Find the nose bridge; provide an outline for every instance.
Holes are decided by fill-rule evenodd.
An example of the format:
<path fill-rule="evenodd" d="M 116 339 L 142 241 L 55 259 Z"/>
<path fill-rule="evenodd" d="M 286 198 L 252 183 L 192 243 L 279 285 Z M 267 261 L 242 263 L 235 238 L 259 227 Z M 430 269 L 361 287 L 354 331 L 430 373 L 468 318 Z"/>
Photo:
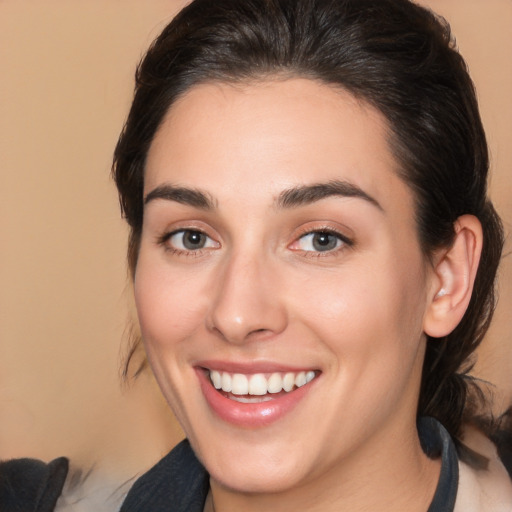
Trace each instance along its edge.
<path fill-rule="evenodd" d="M 275 270 L 263 256 L 260 252 L 254 249 L 247 248 L 243 250 L 235 250 L 227 257 L 222 269 L 216 279 L 216 290 L 210 316 L 210 327 L 221 334 L 223 338 L 232 343 L 242 343 L 259 332 L 277 333 L 283 330 L 286 324 L 286 313 L 283 306 L 279 300 Z"/>

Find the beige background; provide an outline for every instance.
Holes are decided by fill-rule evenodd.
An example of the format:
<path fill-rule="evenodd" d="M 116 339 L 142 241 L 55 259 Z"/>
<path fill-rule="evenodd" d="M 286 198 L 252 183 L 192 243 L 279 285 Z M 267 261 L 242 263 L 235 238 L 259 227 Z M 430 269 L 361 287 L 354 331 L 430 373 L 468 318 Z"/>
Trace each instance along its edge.
<path fill-rule="evenodd" d="M 130 305 L 130 290 L 126 290 L 125 249 L 126 230 L 119 216 L 116 192 L 109 176 L 111 154 L 131 99 L 134 66 L 147 46 L 182 3 L 178 1 L 102 0 L 0 0 L 0 417 L 0 458 L 30 456 L 48 459 L 65 454 L 80 466 L 96 463 L 96 468 L 111 475 L 113 480 L 128 477 L 150 465 L 182 436 L 149 376 L 144 376 L 131 388 L 122 387 L 119 376 L 123 334 Z M 512 0 L 432 0 L 428 3 L 449 19 L 476 83 L 493 156 L 492 195 L 510 233 L 512 222 Z M 494 326 L 482 349 L 477 373 L 497 384 L 499 392 L 498 410 L 512 395 L 512 265 L 510 257 L 505 260 L 501 276 L 501 302 Z"/>

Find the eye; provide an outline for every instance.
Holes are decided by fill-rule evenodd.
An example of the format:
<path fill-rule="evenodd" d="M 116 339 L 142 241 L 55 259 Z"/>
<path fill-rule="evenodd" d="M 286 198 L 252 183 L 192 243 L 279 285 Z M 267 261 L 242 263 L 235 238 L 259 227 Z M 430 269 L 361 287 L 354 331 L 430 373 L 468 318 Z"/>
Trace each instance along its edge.
<path fill-rule="evenodd" d="M 320 231 L 315 231 L 307 233 L 302 236 L 293 243 L 291 247 L 293 249 L 308 252 L 328 252 L 333 251 L 343 246 L 344 244 L 351 245 L 350 241 L 338 233 L 322 230 Z"/>
<path fill-rule="evenodd" d="M 197 230 L 184 229 L 182 230 L 176 231 L 167 236 L 165 241 L 167 245 L 170 245 L 174 250 L 187 252 L 188 251 L 196 251 L 207 248 L 217 248 L 219 244 L 204 233 Z"/>

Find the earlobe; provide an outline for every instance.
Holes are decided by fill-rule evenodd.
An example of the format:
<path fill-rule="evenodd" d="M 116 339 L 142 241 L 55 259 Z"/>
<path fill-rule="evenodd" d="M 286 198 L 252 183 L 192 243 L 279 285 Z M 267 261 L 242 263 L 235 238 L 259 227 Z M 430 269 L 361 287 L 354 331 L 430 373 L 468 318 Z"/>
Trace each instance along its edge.
<path fill-rule="evenodd" d="M 426 334 L 433 337 L 442 337 L 448 335 L 460 322 L 469 304 L 478 267 L 482 246 L 482 230 L 480 222 L 475 216 L 465 215 L 458 218 L 454 225 L 455 237 L 452 245 L 448 248 L 440 250 L 436 257 L 431 289 L 423 327 Z"/>

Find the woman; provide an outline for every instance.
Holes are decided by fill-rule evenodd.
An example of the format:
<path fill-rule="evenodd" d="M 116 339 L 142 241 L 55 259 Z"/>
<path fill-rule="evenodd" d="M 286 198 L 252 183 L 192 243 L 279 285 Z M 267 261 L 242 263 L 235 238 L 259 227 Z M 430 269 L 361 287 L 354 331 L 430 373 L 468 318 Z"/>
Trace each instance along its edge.
<path fill-rule="evenodd" d="M 152 371 L 188 438 L 134 485 L 121 510 L 254 511 L 406 510 L 410 511 L 511 510 L 511 487 L 505 480 L 492 493 L 472 483 L 478 473 L 457 458 L 471 459 L 461 443 L 464 427 L 477 420 L 480 392 L 469 376 L 470 358 L 487 330 L 494 307 L 494 282 L 503 242 L 501 223 L 485 192 L 489 157 L 472 84 L 445 22 L 408 0 L 196 0 L 183 10 L 155 41 L 138 69 L 135 99 L 115 153 L 114 172 L 123 211 L 131 229 L 128 255 L 144 346 Z M 489 462 L 502 475 L 498 460 Z"/>

